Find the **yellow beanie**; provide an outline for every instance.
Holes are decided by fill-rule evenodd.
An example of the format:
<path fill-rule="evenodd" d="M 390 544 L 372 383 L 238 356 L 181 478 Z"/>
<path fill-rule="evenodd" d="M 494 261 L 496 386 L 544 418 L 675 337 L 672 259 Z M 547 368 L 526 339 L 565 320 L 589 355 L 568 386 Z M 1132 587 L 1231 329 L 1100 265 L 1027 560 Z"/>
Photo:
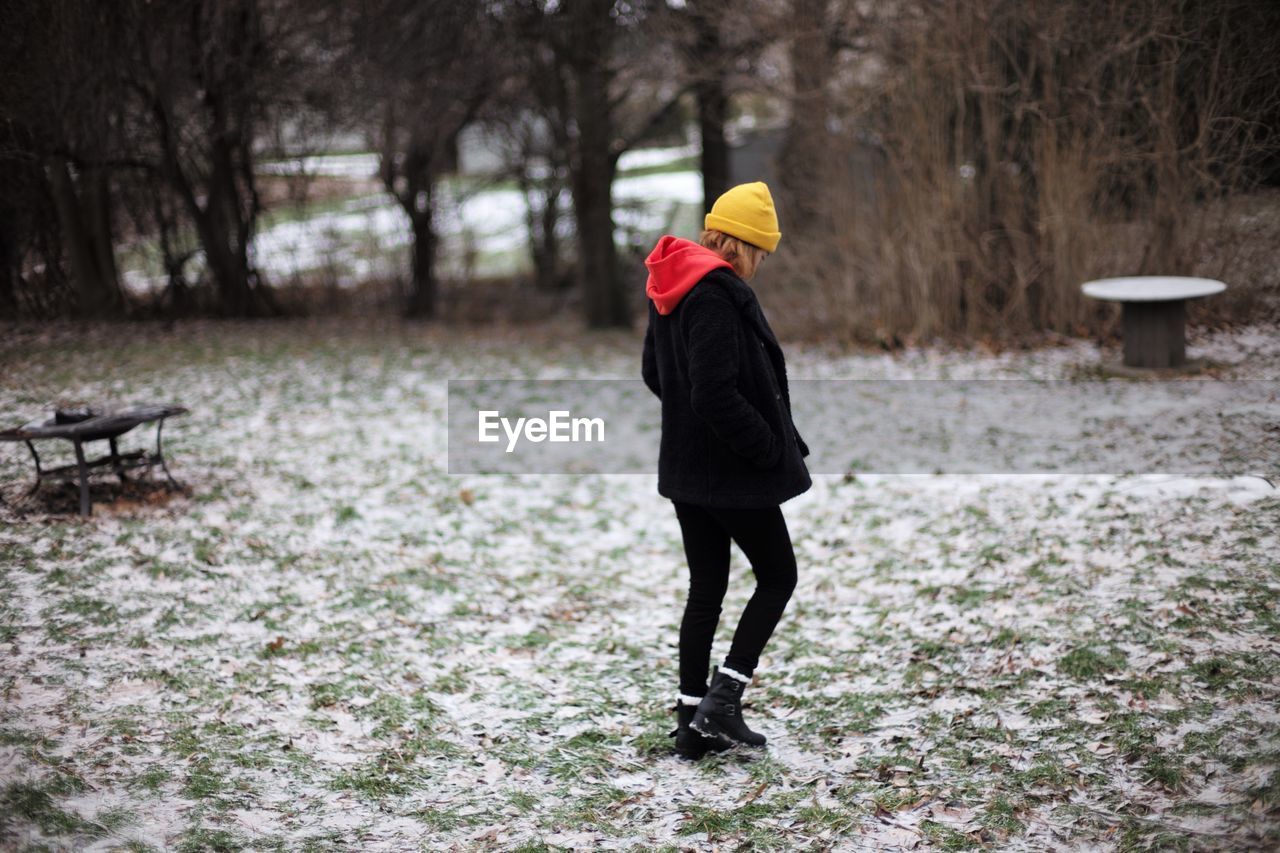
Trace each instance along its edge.
<path fill-rule="evenodd" d="M 757 181 L 731 187 L 716 200 L 710 212 L 705 217 L 704 228 L 708 230 L 718 230 L 772 253 L 776 248 L 781 236 L 772 197 L 765 183 Z"/>

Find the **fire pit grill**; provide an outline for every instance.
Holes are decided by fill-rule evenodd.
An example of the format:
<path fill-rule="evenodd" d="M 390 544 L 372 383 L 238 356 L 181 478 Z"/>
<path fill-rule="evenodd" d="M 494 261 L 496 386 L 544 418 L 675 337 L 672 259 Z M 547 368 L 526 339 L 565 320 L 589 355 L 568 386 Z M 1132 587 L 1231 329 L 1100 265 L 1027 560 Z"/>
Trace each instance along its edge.
<path fill-rule="evenodd" d="M 163 452 L 162 435 L 165 418 L 188 413 L 186 407 L 148 403 L 143 403 L 105 410 L 83 407 L 58 409 L 52 417 L 34 420 L 14 429 L 0 431 L 0 442 L 25 442 L 32 455 L 36 468 L 36 481 L 27 494 L 32 494 L 46 481 L 59 482 L 78 481 L 80 494 L 80 515 L 89 516 L 92 511 L 89 484 L 90 475 L 95 469 L 110 468 L 122 482 L 127 480 L 126 472 L 134 469 L 160 467 L 171 486 L 179 489 L 183 488 L 170 474 Z M 74 446 L 76 463 L 50 468 L 42 466 L 35 442 L 53 439 L 69 440 Z M 156 443 L 154 452 L 143 450 L 121 453 L 117 445 L 117 438 L 142 424 L 156 422 Z M 110 453 L 96 459 L 86 459 L 83 444 L 95 441 L 108 441 Z"/>

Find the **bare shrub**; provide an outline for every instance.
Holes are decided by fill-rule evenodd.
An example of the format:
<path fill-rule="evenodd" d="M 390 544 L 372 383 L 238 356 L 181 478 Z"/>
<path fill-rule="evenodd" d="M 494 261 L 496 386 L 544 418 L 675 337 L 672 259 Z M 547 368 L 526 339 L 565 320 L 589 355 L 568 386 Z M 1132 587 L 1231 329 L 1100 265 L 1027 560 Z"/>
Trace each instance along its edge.
<path fill-rule="evenodd" d="M 1278 149 L 1274 119 L 1280 94 L 1280 27 L 1266 25 L 1275 10 L 1243 0 L 1216 3 L 1145 0 L 1120 4 L 1098 0 L 1011 3 L 1000 0 L 923 0 L 902 5 L 874 23 L 876 70 L 842 93 L 848 115 L 870 130 L 882 155 L 872 168 L 837 149 L 824 162 L 827 190 L 822 221 L 805 233 L 788 235 L 770 279 L 802 296 L 810 312 L 797 319 L 808 331 L 889 342 L 938 336 L 1022 337 L 1032 332 L 1097 333 L 1114 323 L 1114 308 L 1083 300 L 1078 284 L 1092 277 L 1128 274 L 1209 274 L 1230 279 L 1234 288 L 1276 287 L 1276 279 L 1238 282 L 1230 278 L 1242 253 L 1221 250 L 1246 239 L 1250 220 L 1240 209 L 1262 166 Z M 1252 298 L 1237 295 L 1231 305 L 1249 306 Z"/>

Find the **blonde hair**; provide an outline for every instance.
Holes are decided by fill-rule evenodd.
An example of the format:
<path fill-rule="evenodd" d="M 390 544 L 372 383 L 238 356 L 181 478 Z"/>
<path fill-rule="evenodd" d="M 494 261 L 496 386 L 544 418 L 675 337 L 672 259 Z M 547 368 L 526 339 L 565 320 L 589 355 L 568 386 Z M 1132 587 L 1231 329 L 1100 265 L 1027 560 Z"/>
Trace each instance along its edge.
<path fill-rule="evenodd" d="M 759 265 L 769 253 L 764 249 L 745 242 L 721 231 L 712 229 L 703 230 L 699 241 L 701 245 L 714 251 L 731 264 L 742 279 L 749 280 L 754 276 Z"/>

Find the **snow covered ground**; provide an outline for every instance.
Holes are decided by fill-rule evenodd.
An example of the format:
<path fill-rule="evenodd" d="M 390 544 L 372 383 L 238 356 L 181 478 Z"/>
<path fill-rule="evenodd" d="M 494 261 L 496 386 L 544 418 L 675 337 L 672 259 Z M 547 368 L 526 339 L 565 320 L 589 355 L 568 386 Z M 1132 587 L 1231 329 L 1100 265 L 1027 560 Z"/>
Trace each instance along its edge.
<path fill-rule="evenodd" d="M 143 326 L 122 343 L 108 328 L 8 335 L 0 348 L 0 409 L 29 417 L 54 398 L 177 399 L 193 410 L 165 430 L 175 474 L 191 487 L 190 497 L 126 496 L 85 521 L 25 504 L 0 511 L 0 846 L 65 849 L 837 849 L 1274 849 L 1280 842 L 1279 498 L 1263 479 L 827 476 L 785 507 L 800 563 L 800 586 L 747 694 L 749 715 L 771 742 L 688 765 L 669 755 L 676 633 L 686 574 L 675 519 L 650 477 L 452 476 L 445 471 L 445 379 L 487 376 L 635 376 L 639 342 L 633 334 L 585 335 L 555 326 L 464 333 L 430 326 L 289 324 Z M 896 356 L 787 348 L 796 377 L 1066 376 L 1099 357 L 1088 343 L 1003 355 L 923 349 Z M 1193 339 L 1192 353 L 1224 362 L 1223 375 L 1280 378 L 1280 341 L 1272 327 Z M 752 582 L 738 552 L 716 652 L 722 655 Z M 14 501 L 30 461 L 13 445 L 0 451 L 0 482 Z"/>

